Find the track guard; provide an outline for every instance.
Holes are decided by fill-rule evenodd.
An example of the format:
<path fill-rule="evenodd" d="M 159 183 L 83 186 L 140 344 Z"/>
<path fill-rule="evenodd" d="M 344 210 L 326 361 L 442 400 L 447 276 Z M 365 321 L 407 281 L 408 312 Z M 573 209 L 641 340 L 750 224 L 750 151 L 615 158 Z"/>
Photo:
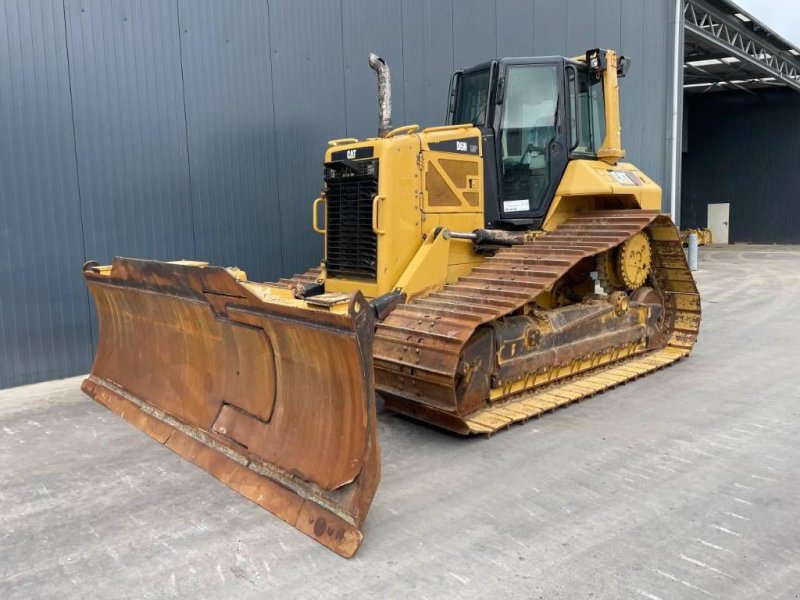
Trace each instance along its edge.
<path fill-rule="evenodd" d="M 377 439 L 372 357 L 373 313 L 361 293 L 353 295 L 344 313 L 310 308 L 302 302 L 271 294 L 267 285 L 246 282 L 239 271 L 183 261 L 173 263 L 117 258 L 109 268 L 88 262 L 83 271 L 97 308 L 100 330 L 96 359 L 82 389 L 97 401 L 244 496 L 268 510 L 342 556 L 351 557 L 362 542 L 361 528 L 380 479 L 380 459 Z"/>

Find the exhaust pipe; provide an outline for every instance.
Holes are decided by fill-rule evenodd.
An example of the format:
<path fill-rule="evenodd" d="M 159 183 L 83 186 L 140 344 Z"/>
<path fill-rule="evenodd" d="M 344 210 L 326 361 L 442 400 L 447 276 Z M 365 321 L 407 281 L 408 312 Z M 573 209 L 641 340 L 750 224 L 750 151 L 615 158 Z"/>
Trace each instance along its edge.
<path fill-rule="evenodd" d="M 378 80 L 378 120 L 379 124 L 378 131 L 379 137 L 385 137 L 388 132 L 392 130 L 391 115 L 392 104 L 391 97 L 391 88 L 390 71 L 388 66 L 383 59 L 374 53 L 369 53 L 369 66 L 376 72 Z"/>

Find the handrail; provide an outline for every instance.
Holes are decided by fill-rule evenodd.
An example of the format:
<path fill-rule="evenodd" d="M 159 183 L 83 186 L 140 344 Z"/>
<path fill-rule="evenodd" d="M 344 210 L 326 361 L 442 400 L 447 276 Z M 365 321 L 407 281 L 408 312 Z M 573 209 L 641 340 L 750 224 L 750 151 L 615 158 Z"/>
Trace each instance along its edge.
<path fill-rule="evenodd" d="M 454 130 L 467 129 L 474 127 L 471 123 L 463 123 L 465 124 L 460 124 L 437 126 L 429 127 L 422 130 L 422 133 L 426 133 L 433 132 Z"/>
<path fill-rule="evenodd" d="M 341 138 L 339 139 L 329 140 L 328 143 L 329 146 L 335 146 L 356 143 L 360 141 L 356 138 Z"/>
<path fill-rule="evenodd" d="M 410 134 L 415 132 L 419 129 L 419 125 L 415 124 L 410 125 L 402 126 L 389 131 L 384 137 L 389 138 L 405 134 Z"/>

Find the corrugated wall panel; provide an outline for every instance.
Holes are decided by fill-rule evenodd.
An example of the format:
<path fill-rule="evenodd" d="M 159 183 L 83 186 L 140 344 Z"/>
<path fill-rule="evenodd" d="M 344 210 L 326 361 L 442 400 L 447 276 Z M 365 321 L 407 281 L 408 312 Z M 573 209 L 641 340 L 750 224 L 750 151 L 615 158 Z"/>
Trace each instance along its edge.
<path fill-rule="evenodd" d="M 627 154 L 626 158 L 641 168 L 663 186 L 663 181 L 644 164 L 646 153 L 644 131 L 644 123 L 646 119 L 656 118 L 665 123 L 664 116 L 650 112 L 646 103 L 644 89 L 645 75 L 644 70 L 653 67 L 645 62 L 645 6 L 641 0 L 621 0 L 621 30 L 620 51 L 632 59 L 630 71 L 620 84 L 621 92 L 620 97 L 622 129 L 622 142 Z M 662 85 L 659 90 L 665 89 Z"/>
<path fill-rule="evenodd" d="M 6 2 L 0 10 L 0 148 L 0 388 L 32 381 L 66 376 L 86 368 L 91 358 L 88 301 L 79 268 L 84 259 L 74 141 L 72 128 L 63 9 L 60 1 L 41 1 L 18 0 Z"/>
<path fill-rule="evenodd" d="M 454 64 L 456 68 L 464 68 L 497 57 L 497 38 L 495 5 L 493 1 L 479 0 L 459 0 L 454 4 L 453 25 L 453 46 Z M 443 96 L 445 103 L 447 99 Z"/>
<path fill-rule="evenodd" d="M 185 124 L 176 3 L 157 0 L 127 1 L 67 0 L 65 4 L 77 150 L 87 256 L 105 263 L 117 255 L 173 260 L 195 255 L 188 171 Z"/>
<path fill-rule="evenodd" d="M 346 94 L 347 131 L 337 137 L 355 137 L 360 139 L 375 136 L 377 132 L 377 87 L 376 74 L 368 67 L 368 54 L 374 52 L 383 58 L 391 68 L 393 125 L 398 126 L 406 124 L 405 109 L 403 49 L 404 43 L 402 27 L 402 2 L 391 3 L 379 11 L 374 10 L 374 0 L 342 0 L 342 14 L 344 83 Z"/>
<path fill-rule="evenodd" d="M 286 274 L 301 271 L 319 263 L 322 257 L 322 238 L 311 230 L 311 203 L 320 194 L 322 182 L 322 164 L 327 140 L 344 137 L 347 129 L 342 52 L 342 16 L 340 2 L 298 2 L 294 0 L 273 0 L 270 4 L 270 41 L 272 56 L 274 106 L 276 122 L 277 159 L 281 226 L 283 237 L 287 242 L 283 257 L 283 270 Z"/>
<path fill-rule="evenodd" d="M 636 152 L 634 156 L 640 167 L 658 182 L 663 188 L 662 208 L 668 209 L 669 187 L 668 165 L 665 159 L 665 130 L 670 122 L 672 98 L 669 92 L 672 75 L 671 62 L 663 59 L 670 56 L 669 36 L 673 34 L 672 30 L 664 25 L 668 20 L 669 3 L 651 3 L 643 3 L 644 11 L 642 27 L 645 37 L 640 62 L 640 68 L 635 69 L 635 75 L 642 83 L 643 96 L 641 101 L 639 117 L 632 121 L 641 132 L 641 145 L 632 147 Z"/>
<path fill-rule="evenodd" d="M 668 90 L 670 98 L 676 97 L 677 103 L 673 107 L 673 102 L 669 102 L 670 112 L 667 125 L 668 132 L 665 141 L 664 162 L 674 161 L 672 167 L 668 170 L 667 175 L 674 183 L 674 192 L 671 188 L 667 191 L 673 195 L 674 203 L 671 207 L 676 224 L 681 228 L 681 184 L 683 137 L 686 130 L 683 125 L 685 99 L 683 94 L 684 76 L 684 70 L 682 64 L 666 66 L 672 80 Z M 683 12 L 676 7 L 669 11 L 669 28 L 674 31 L 669 40 L 669 51 L 673 57 L 677 52 L 682 56 L 685 40 L 685 31 L 682 26 L 683 20 Z"/>
<path fill-rule="evenodd" d="M 193 257 L 245 268 L 253 279 L 270 279 L 315 265 L 322 256 L 322 239 L 311 231 L 310 207 L 321 188 L 321 163 L 328 138 L 373 135 L 376 123 L 376 80 L 366 64 L 366 52 L 377 51 L 388 60 L 393 72 L 395 125 L 417 122 L 426 127 L 443 123 L 451 71 L 499 56 L 574 54 L 596 44 L 618 48 L 635 59 L 630 77 L 622 83 L 624 142 L 629 158 L 664 184 L 669 104 L 667 78 L 671 61 L 664 18 L 675 8 L 672 0 L 341 0 L 245 0 L 226 2 L 203 0 L 0 0 L 8 43 L 0 43 L 0 110 L 4 214 L 0 247 L 4 281 L 13 282 L 0 290 L 4 308 L 0 313 L 0 386 L 86 370 L 90 357 L 87 300 L 78 268 L 85 255 L 106 262 L 116 254 L 160 258 Z"/>
<path fill-rule="evenodd" d="M 404 73 L 406 108 L 406 120 L 410 123 L 418 123 L 423 126 L 439 125 L 444 122 L 447 103 L 447 92 L 451 75 L 454 69 L 453 50 L 453 0 L 404 0 L 402 26 L 406 42 L 403 47 L 404 57 Z"/>
<path fill-rule="evenodd" d="M 215 264 L 240 266 L 255 280 L 273 280 L 283 274 L 281 225 L 275 143 L 276 134 L 273 110 L 268 6 L 259 0 L 241 0 L 235 4 L 206 0 L 179 0 L 179 13 L 191 182 L 192 210 L 196 243 L 195 257 Z"/>
<path fill-rule="evenodd" d="M 696 97 L 688 97 L 686 103 L 688 118 L 687 152 L 683 153 L 682 194 L 682 227 L 707 226 L 707 204 L 712 203 L 730 203 L 729 238 L 730 242 L 777 243 L 800 243 L 800 202 L 797 197 L 800 186 L 800 170 L 796 167 L 800 154 L 800 94 L 792 91 L 775 91 L 754 96 L 740 93 L 711 93 Z"/>
<path fill-rule="evenodd" d="M 621 40 L 621 0 L 604 0 L 601 5 L 596 6 L 594 19 L 595 39 L 596 43 L 599 47 L 616 49 L 624 54 L 626 50 L 622 47 Z"/>
<path fill-rule="evenodd" d="M 583 0 L 566 0 L 567 21 L 566 56 L 575 56 L 581 54 L 589 48 L 599 47 L 596 40 L 596 13 L 606 11 L 605 5 L 599 6 L 594 3 L 588 3 Z"/>
<path fill-rule="evenodd" d="M 496 22 L 497 56 L 509 57 L 520 56 L 530 56 L 534 54 L 534 3 L 529 0 L 496 0 Z"/>
<path fill-rule="evenodd" d="M 535 0 L 534 5 L 534 55 L 548 56 L 553 55 L 568 55 L 570 50 L 567 41 L 567 3 L 563 0 Z"/>

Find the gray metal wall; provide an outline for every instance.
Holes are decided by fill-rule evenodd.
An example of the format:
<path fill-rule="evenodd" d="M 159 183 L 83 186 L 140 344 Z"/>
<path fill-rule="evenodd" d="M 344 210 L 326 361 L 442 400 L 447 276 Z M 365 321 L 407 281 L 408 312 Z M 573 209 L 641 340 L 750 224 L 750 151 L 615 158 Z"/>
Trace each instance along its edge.
<path fill-rule="evenodd" d="M 776 243 L 800 243 L 800 202 L 797 197 L 800 186 L 800 170 L 797 165 L 800 154 L 800 94 L 794 91 L 773 91 L 754 95 L 739 93 L 711 93 L 686 100 L 688 122 L 683 159 L 682 206 L 682 226 L 707 226 L 707 204 L 712 203 L 730 203 L 729 242 Z"/>
<path fill-rule="evenodd" d="M 632 72 L 623 83 L 624 141 L 630 158 L 663 184 L 667 183 L 673 0 L 655 0 L 157 0 L 0 0 L 0 388 L 83 372 L 90 367 L 95 335 L 91 308 L 79 270 L 85 258 L 108 262 L 116 255 L 169 259 L 198 258 L 246 269 L 251 279 L 266 280 L 303 269 L 319 261 L 323 245 L 310 229 L 310 202 L 319 194 L 322 156 L 328 138 L 372 135 L 375 129 L 375 80 L 365 61 L 369 50 L 383 54 L 393 69 L 396 123 L 442 124 L 449 77 L 453 69 L 501 55 L 577 54 L 596 46 L 616 48 L 633 57 Z"/>

